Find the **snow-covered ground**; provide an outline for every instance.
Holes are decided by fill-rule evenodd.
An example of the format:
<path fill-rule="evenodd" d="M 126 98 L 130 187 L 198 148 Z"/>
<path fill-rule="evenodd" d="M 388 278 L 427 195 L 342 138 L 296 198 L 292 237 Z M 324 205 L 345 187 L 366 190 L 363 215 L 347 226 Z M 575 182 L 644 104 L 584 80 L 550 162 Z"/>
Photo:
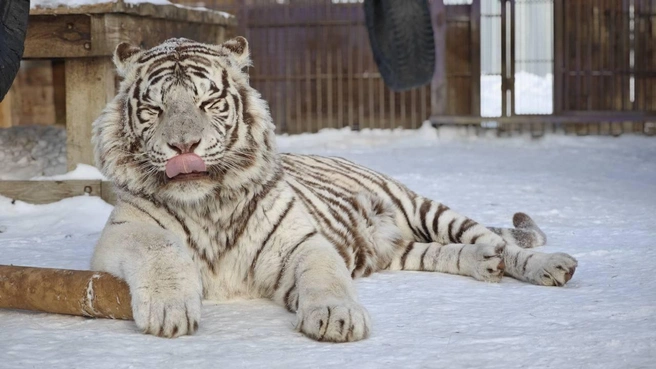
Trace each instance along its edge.
<path fill-rule="evenodd" d="M 392 175 L 422 194 L 444 202 L 486 224 L 508 226 L 513 212 L 520 210 L 531 214 L 550 238 L 544 252 L 568 251 L 580 261 L 574 279 L 564 288 L 537 287 L 506 278 L 499 284 L 486 284 L 464 277 L 435 273 L 389 272 L 356 281 L 361 299 L 373 317 L 373 335 L 365 341 L 338 345 L 311 341 L 293 330 L 294 315 L 267 301 L 204 302 L 202 323 L 197 335 L 171 340 L 139 334 L 132 322 L 90 319 L 16 311 L 0 311 L 0 368 L 213 368 L 217 367 L 280 368 L 334 367 L 339 368 L 653 368 L 656 364 L 656 279 L 652 275 L 656 262 L 656 140 L 644 137 L 605 138 L 548 136 L 540 140 L 521 138 L 495 140 L 455 137 L 442 131 L 441 138 L 426 126 L 419 131 L 371 132 L 330 131 L 318 134 L 279 138 L 281 149 L 288 151 L 340 155 Z M 86 269 L 94 244 L 112 207 L 94 197 L 78 197 L 47 205 L 34 206 L 0 197 L 0 264 Z"/>

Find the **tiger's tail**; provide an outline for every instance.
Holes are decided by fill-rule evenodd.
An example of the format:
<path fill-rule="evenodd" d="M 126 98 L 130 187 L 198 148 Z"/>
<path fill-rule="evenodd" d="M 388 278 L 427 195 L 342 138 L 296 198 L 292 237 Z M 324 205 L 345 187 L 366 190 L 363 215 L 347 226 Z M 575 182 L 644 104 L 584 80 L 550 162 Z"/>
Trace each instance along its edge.
<path fill-rule="evenodd" d="M 515 228 L 506 228 L 488 227 L 488 229 L 502 237 L 506 242 L 517 245 L 523 248 L 532 248 L 545 245 L 547 240 L 546 235 L 528 215 L 524 213 L 519 212 L 513 215 L 513 223 Z"/>

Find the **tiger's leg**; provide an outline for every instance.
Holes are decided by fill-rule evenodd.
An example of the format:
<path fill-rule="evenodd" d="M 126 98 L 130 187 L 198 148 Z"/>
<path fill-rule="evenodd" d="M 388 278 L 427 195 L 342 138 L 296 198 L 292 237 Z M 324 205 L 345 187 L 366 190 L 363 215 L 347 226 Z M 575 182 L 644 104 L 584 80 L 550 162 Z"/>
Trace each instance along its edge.
<path fill-rule="evenodd" d="M 436 242 L 444 244 L 457 243 L 494 243 L 498 241 L 498 237 L 489 238 L 489 230 L 495 233 L 508 243 L 517 245 L 524 248 L 531 248 L 544 245 L 546 241 L 546 236 L 529 216 L 523 213 L 516 213 L 513 218 L 514 228 L 490 228 L 483 226 L 469 218 L 461 215 L 442 204 L 420 196 L 415 196 L 410 204 L 403 204 L 403 215 L 408 220 L 399 222 L 402 227 L 409 231 L 407 235 L 420 242 Z"/>
<path fill-rule="evenodd" d="M 400 249 L 403 253 L 397 253 L 390 264 L 388 270 L 430 271 L 469 276 L 481 281 L 494 282 L 499 282 L 504 274 L 504 266 L 503 254 L 505 246 L 499 245 L 495 246 L 487 244 L 452 244 L 444 245 L 437 243 L 423 243 L 406 240 Z"/>
<path fill-rule="evenodd" d="M 284 258 L 274 289 L 273 300 L 297 313 L 297 329 L 309 337 L 321 341 L 342 342 L 362 340 L 368 336 L 371 324 L 368 312 L 359 303 L 350 273 L 344 261 L 333 245 L 320 233 L 314 232 L 291 249 Z"/>
<path fill-rule="evenodd" d="M 570 280 L 577 266 L 577 261 L 572 257 L 563 253 L 548 254 L 526 249 L 538 245 L 540 241 L 546 240 L 542 232 L 527 215 L 520 213 L 516 214 L 514 222 L 523 235 L 534 234 L 526 238 L 529 242 L 518 241 L 512 231 L 502 232 L 503 237 L 484 226 L 451 210 L 442 204 L 418 196 L 414 198 L 416 213 L 408 222 L 415 240 L 421 242 L 435 242 L 446 245 L 453 244 L 482 244 L 497 247 L 503 247 L 503 259 L 505 266 L 505 274 L 520 280 L 539 285 L 556 286 L 562 286 Z"/>

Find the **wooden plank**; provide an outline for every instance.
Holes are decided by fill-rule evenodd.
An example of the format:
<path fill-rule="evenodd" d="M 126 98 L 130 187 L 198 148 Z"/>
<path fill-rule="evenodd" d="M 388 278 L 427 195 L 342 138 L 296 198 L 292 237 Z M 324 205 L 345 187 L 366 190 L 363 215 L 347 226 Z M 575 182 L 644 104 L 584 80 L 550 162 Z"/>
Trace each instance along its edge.
<path fill-rule="evenodd" d="M 55 111 L 53 101 L 53 83 L 52 66 L 50 61 L 46 60 L 30 60 L 21 62 L 21 68 L 14 82 L 15 87 L 20 86 L 20 90 L 15 96 L 14 107 L 15 105 L 18 116 L 14 122 L 14 125 L 22 124 L 39 125 L 50 125 L 55 123 Z"/>
<path fill-rule="evenodd" d="M 223 25 L 236 26 L 237 22 L 233 15 L 223 12 L 202 8 L 202 9 L 179 5 L 167 5 L 147 3 L 141 3 L 135 4 L 127 3 L 123 0 L 112 2 L 74 7 L 61 6 L 54 8 L 34 8 L 30 10 L 30 15 L 69 15 L 92 14 L 119 13 L 152 18 L 166 19 L 177 21 Z"/>
<path fill-rule="evenodd" d="M 179 37 L 188 38 L 199 42 L 215 44 L 225 41 L 225 27 L 217 25 L 175 21 L 163 19 L 153 19 L 120 14 L 108 14 L 106 15 L 96 15 L 91 18 L 92 55 L 100 56 L 104 55 L 111 56 L 119 43 L 126 42 L 146 48 L 151 48 L 170 38 Z"/>
<path fill-rule="evenodd" d="M 68 197 L 87 195 L 101 196 L 101 180 L 68 180 L 66 181 L 0 181 L 0 195 L 15 200 L 23 201 L 35 204 L 42 204 L 55 202 Z"/>
<path fill-rule="evenodd" d="M 167 19 L 149 18 L 124 14 L 93 14 L 91 15 L 72 15 L 52 16 L 46 15 L 30 16 L 26 39 L 24 59 L 41 58 L 67 58 L 78 57 L 111 56 L 116 46 L 122 42 L 127 42 L 147 48 L 155 46 L 167 39 L 175 37 L 183 37 L 206 43 L 216 44 L 225 41 L 226 25 L 179 21 Z"/>
<path fill-rule="evenodd" d="M 53 58 L 76 57 L 84 57 L 92 55 L 92 47 L 90 30 L 91 24 L 90 16 L 86 15 L 64 15 L 60 16 L 42 15 L 37 16 L 30 16 L 27 31 L 23 59 L 38 58 Z"/>
<path fill-rule="evenodd" d="M 93 165 L 93 150 L 91 142 L 91 131 L 92 123 L 99 115 L 102 110 L 113 97 L 115 92 L 113 65 L 110 58 L 100 57 L 96 58 L 70 59 L 65 60 L 66 86 L 75 87 L 66 89 L 66 107 L 67 117 L 66 121 L 67 139 L 67 170 L 72 170 L 80 163 Z"/>

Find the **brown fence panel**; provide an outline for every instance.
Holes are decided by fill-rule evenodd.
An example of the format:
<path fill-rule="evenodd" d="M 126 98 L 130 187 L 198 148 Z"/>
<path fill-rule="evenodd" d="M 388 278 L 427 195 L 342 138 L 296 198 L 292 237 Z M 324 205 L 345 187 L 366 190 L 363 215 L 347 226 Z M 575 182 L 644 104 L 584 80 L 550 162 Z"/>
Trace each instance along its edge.
<path fill-rule="evenodd" d="M 240 30 L 249 39 L 254 65 L 250 72 L 252 85 L 259 90 L 268 102 L 279 133 L 315 132 L 323 128 L 337 128 L 350 127 L 354 129 L 379 128 L 418 128 L 430 115 L 430 86 L 403 92 L 394 92 L 385 85 L 374 62 L 364 22 L 363 6 L 359 3 L 334 3 L 330 0 L 294 1 L 281 4 L 271 0 L 252 0 L 242 4 Z M 470 5 L 447 6 L 447 42 L 449 51 L 447 62 L 449 109 L 449 114 L 472 114 L 472 83 Z"/>

